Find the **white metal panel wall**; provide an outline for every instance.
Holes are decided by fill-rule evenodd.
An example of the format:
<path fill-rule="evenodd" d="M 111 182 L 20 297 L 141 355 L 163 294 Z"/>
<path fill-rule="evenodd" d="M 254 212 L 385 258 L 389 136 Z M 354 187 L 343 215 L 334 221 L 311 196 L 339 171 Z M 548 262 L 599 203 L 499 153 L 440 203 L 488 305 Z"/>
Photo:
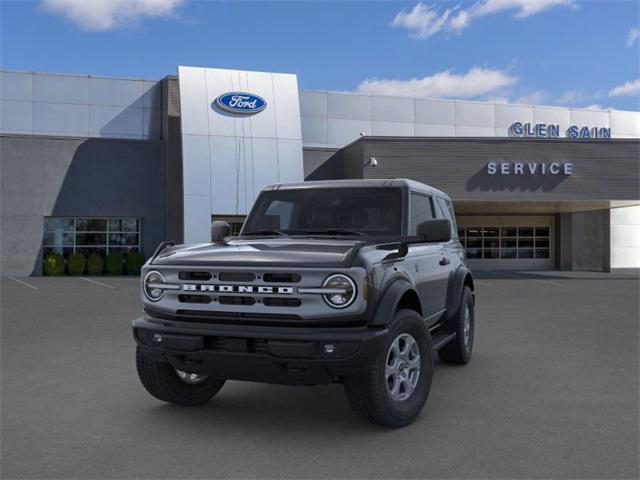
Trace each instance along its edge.
<path fill-rule="evenodd" d="M 462 100 L 425 99 L 334 92 L 300 91 L 300 106 L 303 142 L 305 146 L 312 146 L 340 148 L 357 139 L 360 134 L 383 136 L 509 137 L 509 128 L 514 122 L 558 124 L 562 138 L 570 125 L 611 128 L 611 138 L 640 138 L 640 112 L 627 112 L 612 110 L 597 110 L 511 104 Z"/>
<path fill-rule="evenodd" d="M 611 255 L 611 268 L 640 268 L 640 206 L 630 206 L 610 209 L 610 225 L 611 237 L 610 241 Z"/>
<path fill-rule="evenodd" d="M 180 90 L 184 187 L 184 243 L 208 242 L 211 215 L 243 215 L 247 213 L 260 190 L 271 183 L 303 181 L 302 132 L 297 77 L 289 74 L 189 67 L 180 66 L 178 70 Z M 211 106 L 218 96 L 235 91 L 242 91 L 260 96 L 268 103 L 263 111 L 250 115 L 238 115 L 223 113 Z M 321 95 L 320 103 L 308 106 L 312 109 L 323 109 Z M 322 140 L 326 135 L 326 131 L 314 133 Z"/>
<path fill-rule="evenodd" d="M 0 133 L 82 137 L 117 138 L 149 140 L 159 140 L 161 132 L 161 87 L 159 82 L 140 79 L 110 78 L 86 76 L 22 72 L 0 71 Z"/>

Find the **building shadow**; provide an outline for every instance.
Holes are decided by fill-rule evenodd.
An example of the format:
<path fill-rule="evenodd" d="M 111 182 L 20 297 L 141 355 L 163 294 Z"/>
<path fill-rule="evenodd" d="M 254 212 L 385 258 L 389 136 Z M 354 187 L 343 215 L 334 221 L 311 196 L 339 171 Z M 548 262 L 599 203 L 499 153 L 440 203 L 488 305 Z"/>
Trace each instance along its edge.
<path fill-rule="evenodd" d="M 465 189 L 469 192 L 478 191 L 484 192 L 519 191 L 523 192 L 534 191 L 540 191 L 544 192 L 553 191 L 569 177 L 561 174 L 554 175 L 550 174 L 544 175 L 537 173 L 533 175 L 529 174 L 518 174 L 502 175 L 498 173 L 494 174 L 487 173 L 487 168 L 484 166 L 466 181 Z"/>

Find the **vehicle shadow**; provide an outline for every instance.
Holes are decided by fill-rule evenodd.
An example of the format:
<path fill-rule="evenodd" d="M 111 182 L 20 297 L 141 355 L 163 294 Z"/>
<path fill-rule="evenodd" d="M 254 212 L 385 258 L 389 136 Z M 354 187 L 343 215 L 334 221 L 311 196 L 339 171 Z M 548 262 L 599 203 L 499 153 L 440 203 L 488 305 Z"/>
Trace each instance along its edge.
<path fill-rule="evenodd" d="M 360 418 L 350 409 L 341 384 L 297 387 L 236 382 L 228 382 L 218 395 L 204 406 L 187 408 L 166 404 L 158 404 L 150 408 L 145 408 L 140 420 L 146 424 L 152 423 L 156 424 L 161 423 L 164 429 L 176 428 L 181 430 L 201 431 L 203 425 L 207 425 L 218 434 L 241 431 L 258 433 L 267 431 L 278 434 L 289 435 L 301 434 L 325 436 L 329 433 L 338 432 L 342 435 L 353 436 L 366 432 L 370 434 L 390 432 L 394 429 L 374 424 Z M 419 423 L 429 417 L 428 404 L 414 425 Z M 436 368 L 441 367 L 436 359 Z"/>
<path fill-rule="evenodd" d="M 570 280 L 627 280 L 640 278 L 640 269 L 623 269 L 609 272 L 585 271 L 559 271 L 555 270 L 547 271 L 530 271 L 508 270 L 473 270 L 473 275 L 475 279 L 497 279 L 520 280 L 536 279 L 543 280 L 559 280 L 563 279 Z"/>

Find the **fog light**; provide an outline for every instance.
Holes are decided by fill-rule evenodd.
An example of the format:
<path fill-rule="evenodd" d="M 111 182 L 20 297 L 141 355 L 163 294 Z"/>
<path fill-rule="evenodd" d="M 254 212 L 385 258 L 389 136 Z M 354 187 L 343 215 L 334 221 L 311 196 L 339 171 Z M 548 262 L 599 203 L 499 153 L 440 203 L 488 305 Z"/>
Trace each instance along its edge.
<path fill-rule="evenodd" d="M 326 354 L 332 355 L 333 354 L 336 352 L 336 348 L 334 344 L 324 344 L 323 347 L 323 352 Z"/>
<path fill-rule="evenodd" d="M 163 336 L 161 334 L 157 333 L 155 333 L 152 337 L 152 341 L 155 343 L 162 343 L 163 340 Z"/>

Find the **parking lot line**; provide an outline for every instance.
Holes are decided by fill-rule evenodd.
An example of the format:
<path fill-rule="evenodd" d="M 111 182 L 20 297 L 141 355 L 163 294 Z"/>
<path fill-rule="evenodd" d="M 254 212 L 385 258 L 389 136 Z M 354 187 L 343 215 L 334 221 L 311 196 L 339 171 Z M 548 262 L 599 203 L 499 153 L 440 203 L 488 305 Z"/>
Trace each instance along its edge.
<path fill-rule="evenodd" d="M 114 289 L 115 289 L 115 287 L 111 285 L 106 284 L 95 280 L 84 277 L 80 277 L 81 279 L 107 288 Z"/>
<path fill-rule="evenodd" d="M 35 286 L 25 282 L 13 277 L 9 276 L 8 278 L 18 283 L 35 290 L 38 290 L 38 287 Z"/>

